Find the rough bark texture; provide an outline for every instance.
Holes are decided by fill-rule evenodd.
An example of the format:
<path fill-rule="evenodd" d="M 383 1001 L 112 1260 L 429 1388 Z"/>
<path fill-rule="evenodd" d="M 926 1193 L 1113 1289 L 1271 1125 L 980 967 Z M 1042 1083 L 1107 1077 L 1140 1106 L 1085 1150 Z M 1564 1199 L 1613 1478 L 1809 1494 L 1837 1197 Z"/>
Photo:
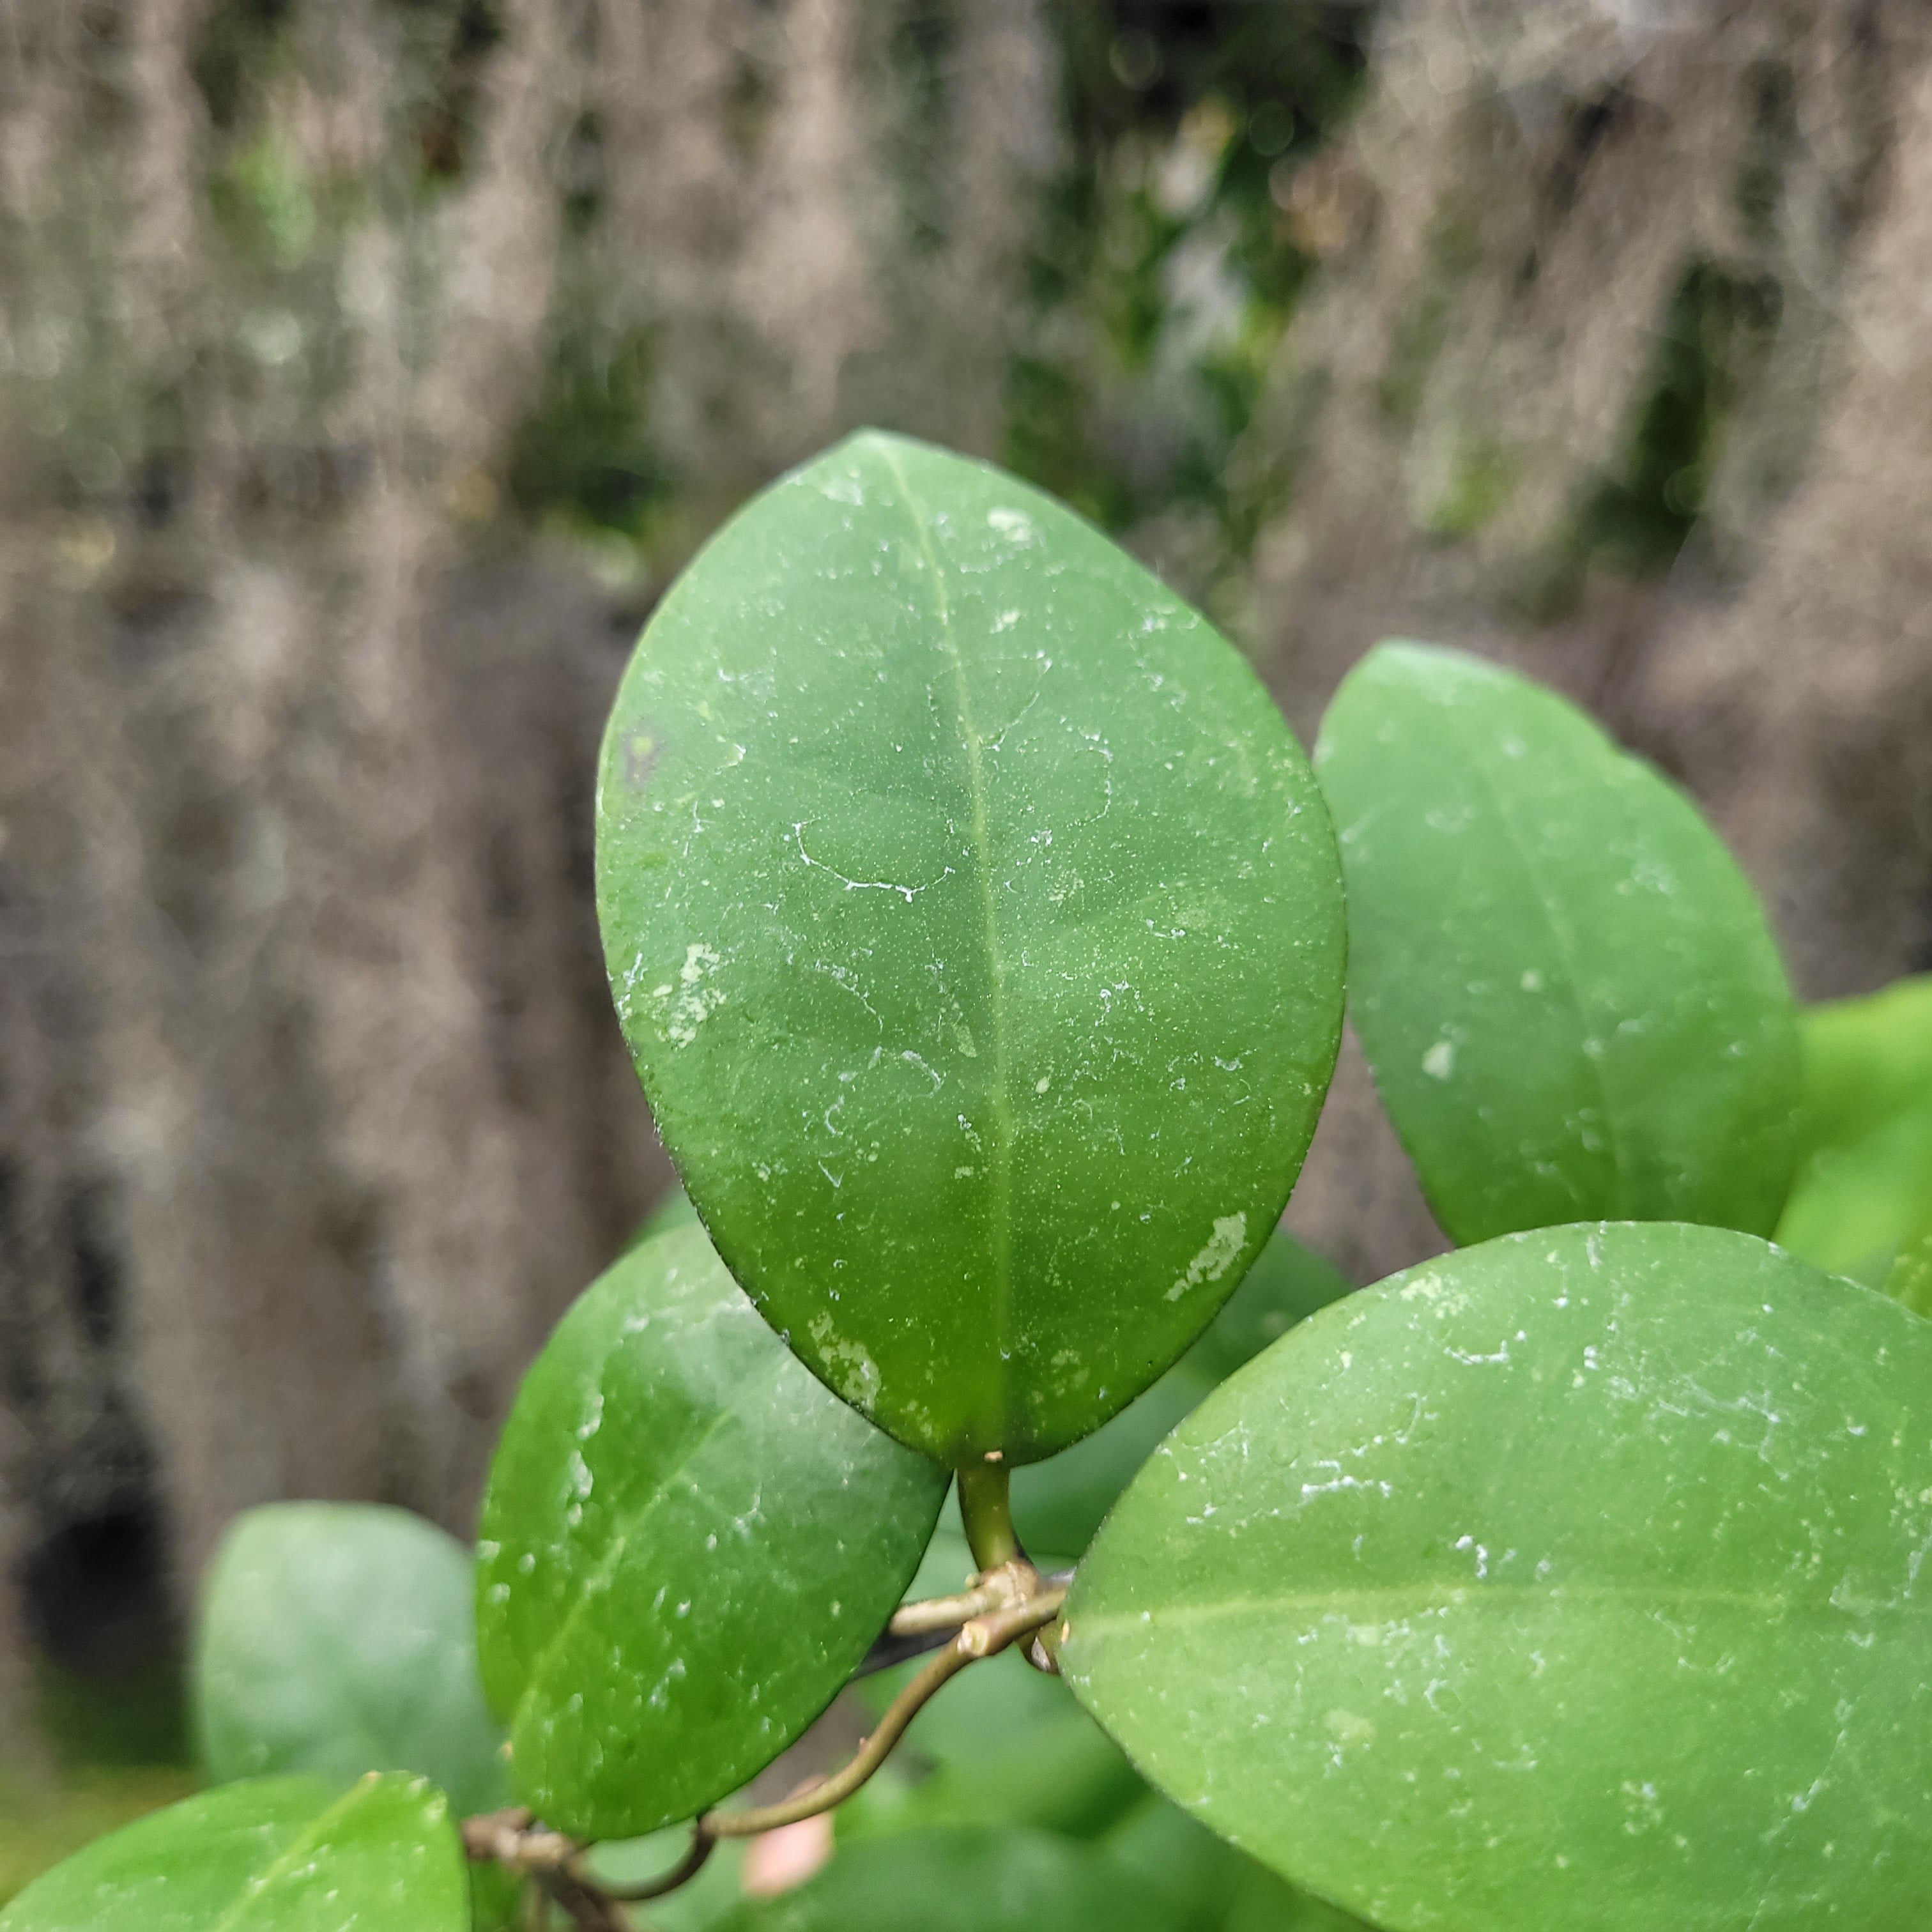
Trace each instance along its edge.
<path fill-rule="evenodd" d="M 1036 245 L 1076 138 L 1060 63 L 1098 19 L 1127 68 L 1163 9 L 1000 0 L 4 0 L 0 47 L 0 1737 L 25 1748 L 21 1635 L 75 1526 L 157 1516 L 178 1592 L 235 1509 L 272 1496 L 390 1496 L 460 1527 L 521 1366 L 665 1174 L 608 1012 L 589 904 L 588 784 L 602 710 L 664 571 L 750 488 L 856 422 L 883 421 L 992 455 L 1020 446 L 1014 358 L 1042 354 Z M 1350 128 L 1273 177 L 1282 249 L 1316 260 L 1217 488 L 1240 516 L 1144 514 L 1124 533 L 1244 635 L 1305 734 L 1339 674 L 1377 634 L 1416 633 L 1502 655 L 1572 690 L 1702 796 L 1768 890 L 1807 992 L 1847 991 L 1925 963 L 1932 932 L 1932 648 L 1923 524 L 1932 499 L 1932 44 L 1912 0 L 1389 0 Z M 1412 1258 L 1437 1239 L 1352 1060 L 1293 1214 L 1364 1279 Z M 1169 283 L 1214 284 L 1210 220 Z M 544 478 L 597 513 L 556 535 Z M 1170 164 L 1207 124 L 1172 103 Z"/>
<path fill-rule="evenodd" d="M 1932 347 L 1924 295 L 1932 253 L 1932 22 L 1920 8 L 1874 0 L 1664 4 L 1646 10 L 1562 0 L 1532 6 L 1420 0 L 1384 15 L 1371 98 L 1346 140 L 1301 176 L 1304 219 L 1321 226 L 1327 271 L 1290 328 L 1245 460 L 1292 466 L 1290 502 L 1264 534 L 1252 573 L 1252 631 L 1295 723 L 1311 733 L 1328 692 L 1370 639 L 1418 634 L 1506 658 L 1567 689 L 1697 794 L 1767 894 L 1800 988 L 1812 998 L 1860 990 L 1932 963 L 1932 638 L 1923 519 L 1932 497 Z M 1433 1234 L 1358 1068 L 1346 1068 L 1290 1219 L 1366 1275 L 1427 1246 Z"/>

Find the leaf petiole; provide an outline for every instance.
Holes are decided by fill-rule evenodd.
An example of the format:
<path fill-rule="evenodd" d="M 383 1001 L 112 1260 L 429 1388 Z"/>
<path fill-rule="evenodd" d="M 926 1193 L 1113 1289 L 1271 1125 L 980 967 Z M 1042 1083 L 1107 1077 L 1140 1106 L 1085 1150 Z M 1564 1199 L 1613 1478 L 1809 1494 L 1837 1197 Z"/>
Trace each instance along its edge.
<path fill-rule="evenodd" d="M 963 1528 L 974 1560 L 983 1575 L 1027 1560 L 1012 1522 L 1010 1502 L 1010 1472 L 1003 1462 L 968 1465 L 957 1471 L 958 1498 Z"/>
<path fill-rule="evenodd" d="M 861 1787 L 881 1766 L 920 1710 L 944 1684 L 968 1665 L 994 1654 L 1052 1621 L 1064 1602 L 1066 1588 L 1057 1584 L 1020 1600 L 968 1619 L 948 1645 L 920 1670 L 882 1716 L 877 1728 L 844 1768 L 794 1799 L 758 1809 L 707 1813 L 698 1828 L 718 1837 L 750 1837 L 830 1810 Z"/>

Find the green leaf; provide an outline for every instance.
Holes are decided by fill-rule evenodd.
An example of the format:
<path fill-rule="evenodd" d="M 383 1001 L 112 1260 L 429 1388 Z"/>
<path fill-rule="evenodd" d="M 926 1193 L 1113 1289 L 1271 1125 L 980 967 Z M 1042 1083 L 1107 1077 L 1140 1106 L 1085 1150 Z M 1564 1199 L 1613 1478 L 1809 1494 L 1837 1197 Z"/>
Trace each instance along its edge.
<path fill-rule="evenodd" d="M 605 741 L 598 800 L 598 903 L 614 994 L 667 1148 L 730 1269 L 816 1374 L 902 1440 L 956 1465 L 998 1451 L 1019 1464 L 1077 1440 L 1148 1386 L 1203 1328 L 1274 1228 L 1310 1137 L 1338 1043 L 1344 933 L 1333 834 L 1312 776 L 1260 682 L 1237 653 L 1140 566 L 1063 507 L 998 470 L 894 436 L 856 436 L 761 494 L 717 536 L 658 607 L 621 687 Z"/>
<path fill-rule="evenodd" d="M 1144 1786 L 1143 1800 L 1115 1824 L 1102 1841 L 1110 1853 L 1146 1885 L 1166 1894 L 1183 1912 L 1189 1932 L 1220 1932 L 1248 1882 L 1250 1874 L 1263 1869 L 1163 1796 Z"/>
<path fill-rule="evenodd" d="M 1348 1292 L 1349 1283 L 1329 1264 L 1278 1228 L 1234 1294 L 1180 1360 L 1129 1407 L 1094 1433 L 1057 1456 L 1016 1472 L 1011 1490 L 1014 1521 L 1024 1544 L 1036 1555 L 1071 1559 L 1084 1550 L 1114 1499 L 1162 1439 L 1218 1383 L 1304 1318 Z"/>
<path fill-rule="evenodd" d="M 964 1827 L 917 1832 L 843 1846 L 828 1867 L 796 1890 L 775 1899 L 748 1902 L 723 1923 L 732 1932 L 1042 1932 L 1042 1928 L 1104 1927 L 1107 1932 L 1181 1932 L 1181 1916 L 1165 1895 L 1146 1886 L 1101 1850 L 1045 1833 L 1006 1828 Z"/>
<path fill-rule="evenodd" d="M 1777 1232 L 1778 1243 L 1822 1267 L 1876 1285 L 1885 1282 L 1921 1218 L 1932 1219 L 1932 974 L 1898 982 L 1876 994 L 1810 1008 L 1802 1018 L 1804 1099 L 1798 1174 Z"/>
<path fill-rule="evenodd" d="M 930 1534 L 946 1484 L 944 1470 L 889 1439 L 824 1389 L 766 1327 L 694 1224 L 658 1234 L 620 1260 L 568 1314 L 524 1382 L 500 1443 L 483 1507 L 477 1614 L 484 1682 L 512 1732 L 513 1783 L 523 1800 L 551 1825 L 583 1838 L 635 1837 L 692 1814 L 738 1788 L 791 1743 L 842 1687 L 897 1604 Z"/>
<path fill-rule="evenodd" d="M 1361 1919 L 1339 1907 L 1290 1886 L 1265 1868 L 1250 1861 L 1223 1922 L 1223 1932 L 1374 1932 Z"/>
<path fill-rule="evenodd" d="M 235 1784 L 172 1805 L 104 1838 L 32 1883 L 0 1916 L 0 1932 L 466 1932 L 470 1921 L 464 1861 L 444 1797 L 424 1780 L 370 1775 L 341 1794 L 308 1777 Z"/>
<path fill-rule="evenodd" d="M 1292 1888 L 1277 1876 L 1220 1838 L 1163 1796 L 1150 1792 L 1142 1804 L 1117 1825 L 1103 1841 L 1109 1852 L 1148 1886 L 1166 1894 L 1184 1913 L 1188 1932 L 1369 1932 L 1360 1920 Z"/>
<path fill-rule="evenodd" d="M 302 1771 L 343 1784 L 370 1770 L 409 1771 L 430 1778 L 466 1814 L 506 1802 L 500 1735 L 485 1706 L 476 1657 L 473 1556 L 446 1532 L 398 1508 L 308 1502 L 271 1504 L 248 1511 L 232 1523 L 212 1565 L 202 1598 L 193 1697 L 202 1762 L 214 1780 Z"/>
<path fill-rule="evenodd" d="M 1458 1242 L 1594 1217 L 1703 1222 L 1768 1234 L 1792 1176 L 1798 1076 L 1794 1010 L 1778 952 L 1748 881 L 1688 799 L 1555 694 L 1459 652 L 1385 644 L 1345 680 L 1323 723 L 1316 763 L 1339 829 L 1349 902 L 1352 1014 L 1386 1106 L 1441 1226 Z"/>
<path fill-rule="evenodd" d="M 1822 1924 L 1904 1928 L 1922 1922 L 1932 1818 L 1924 1743 L 1932 1714 L 1932 1645 L 1918 1571 L 1932 1541 L 1932 1328 L 1890 1301 L 1738 1233 L 1679 1225 L 1625 1224 L 1545 1230 L 1502 1239 L 1400 1275 L 1322 1313 L 1229 1380 L 1184 1424 L 1122 1498 L 1076 1578 L 1060 1655 L 1069 1683 L 1155 1784 L 1256 1857 L 1394 1932 L 1486 1932 L 1518 1925 L 1582 1932 L 1813 1932 Z"/>
<path fill-rule="evenodd" d="M 488 1862 L 470 1864 L 468 1869 L 471 1932 L 522 1932 L 525 1895 L 524 1883 L 515 1875 L 500 1864 Z"/>

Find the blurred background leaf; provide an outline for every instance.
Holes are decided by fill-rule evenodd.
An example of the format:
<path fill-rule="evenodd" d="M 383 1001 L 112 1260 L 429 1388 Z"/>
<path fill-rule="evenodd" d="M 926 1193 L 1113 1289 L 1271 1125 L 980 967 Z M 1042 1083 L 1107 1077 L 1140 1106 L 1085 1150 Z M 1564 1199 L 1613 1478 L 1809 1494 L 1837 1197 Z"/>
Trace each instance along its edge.
<path fill-rule="evenodd" d="M 413 1772 L 440 1786 L 459 1818 L 508 1802 L 502 1735 L 486 1708 L 476 1657 L 474 1555 L 444 1532 L 400 1510 L 380 1506 L 295 1503 L 258 1506 L 230 1528 L 202 1588 L 194 1681 L 196 1743 L 211 1782 L 301 1772 L 344 1786 L 370 1771 Z"/>
<path fill-rule="evenodd" d="M 1916 1280 L 1921 1229 L 1932 1223 L 1932 975 L 1895 983 L 1870 996 L 1829 1003 L 1810 1010 L 1803 1022 L 1805 1104 L 1798 1172 L 1777 1233 L 1780 1244 L 1822 1267 L 1882 1287 L 1897 1267 L 1900 1283 Z"/>

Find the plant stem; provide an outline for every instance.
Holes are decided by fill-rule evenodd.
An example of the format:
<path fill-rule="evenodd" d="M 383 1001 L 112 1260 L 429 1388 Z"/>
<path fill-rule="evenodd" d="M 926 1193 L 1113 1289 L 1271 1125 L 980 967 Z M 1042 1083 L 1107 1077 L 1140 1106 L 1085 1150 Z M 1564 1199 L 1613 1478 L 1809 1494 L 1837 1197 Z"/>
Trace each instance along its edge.
<path fill-rule="evenodd" d="M 562 1909 L 579 1932 L 632 1932 L 628 1920 L 616 1904 L 598 1888 L 577 1880 L 564 1871 L 554 1870 L 539 1874 L 539 1880 L 548 1895 Z"/>
<path fill-rule="evenodd" d="M 902 1605 L 890 1619 L 886 1632 L 895 1639 L 956 1628 L 973 1618 L 1022 1603 L 1037 1593 L 1040 1579 L 1030 1564 L 1010 1561 L 980 1576 L 968 1591 L 953 1596 L 921 1600 Z"/>
<path fill-rule="evenodd" d="M 706 1862 L 718 1839 L 700 1823 L 694 1825 L 692 1840 L 678 1863 L 654 1879 L 622 1886 L 592 1878 L 583 1870 L 580 1856 L 568 1868 L 570 1875 L 581 1882 L 594 1886 L 609 1898 L 628 1902 L 638 1902 L 664 1896 L 694 1880 Z"/>
<path fill-rule="evenodd" d="M 565 1834 L 536 1825 L 526 1808 L 518 1807 L 466 1819 L 461 1827 L 464 1850 L 472 1861 L 493 1860 L 533 1880 L 544 1898 L 562 1909 L 580 1932 L 631 1932 L 630 1924 L 616 1904 L 616 1898 L 657 1897 L 687 1882 L 700 1868 L 712 1847 L 712 1840 L 701 1832 L 695 1834 L 692 1844 L 673 1871 L 634 1890 L 604 1886 L 582 1869 L 583 1846 Z"/>
<path fill-rule="evenodd" d="M 957 1473 L 958 1499 L 963 1526 L 974 1561 L 982 1574 L 1025 1558 L 1013 1526 L 1010 1507 L 1010 1474 L 1004 1462 L 976 1464 L 960 1468 Z"/>
<path fill-rule="evenodd" d="M 1015 1562 L 976 1578 L 970 1589 L 952 1596 L 924 1600 L 901 1606 L 854 1674 L 854 1681 L 936 1650 L 950 1642 L 959 1628 L 970 1618 L 1022 1600 L 1038 1591 L 1040 1579 L 1030 1564 Z"/>
<path fill-rule="evenodd" d="M 1057 1587 L 966 1622 L 952 1642 L 921 1670 L 881 1718 L 878 1727 L 844 1767 L 794 1799 L 758 1809 L 710 1813 L 699 1821 L 699 1829 L 716 1837 L 750 1837 L 830 1810 L 860 1788 L 880 1768 L 918 1711 L 953 1676 L 968 1664 L 994 1654 L 1049 1622 L 1058 1613 L 1066 1595 L 1064 1587 Z"/>

